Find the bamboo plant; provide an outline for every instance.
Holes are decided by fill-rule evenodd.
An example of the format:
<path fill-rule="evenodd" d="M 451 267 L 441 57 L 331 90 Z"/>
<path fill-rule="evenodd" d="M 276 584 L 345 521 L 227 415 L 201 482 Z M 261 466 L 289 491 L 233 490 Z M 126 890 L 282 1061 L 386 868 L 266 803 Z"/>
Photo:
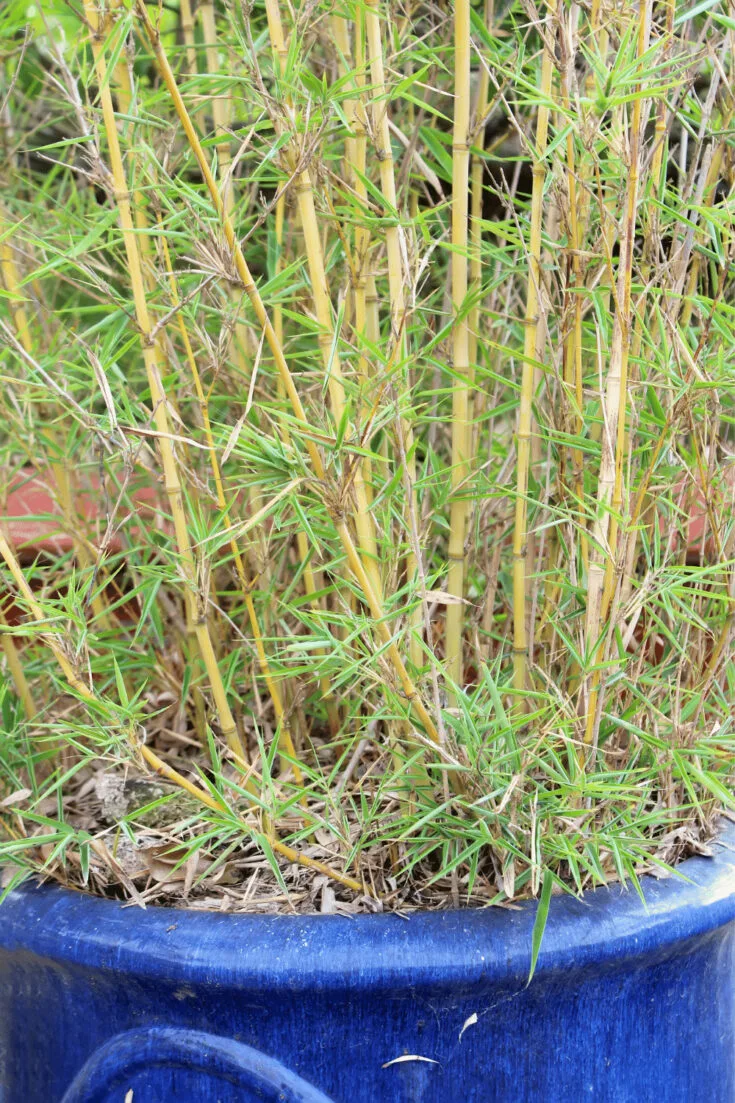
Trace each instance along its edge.
<path fill-rule="evenodd" d="M 735 475 L 732 470 L 735 234 L 732 24 L 715 5 L 526 5 L 456 0 L 449 9 L 415 4 L 400 12 L 382 0 L 156 6 L 143 0 L 43 0 L 32 13 L 14 1 L 0 16 L 0 107 L 3 199 L 0 214 L 1 503 L 0 863 L 5 886 L 33 872 L 106 894 L 258 909 L 445 907 L 572 891 L 669 867 L 710 836 L 732 799 L 735 588 Z M 28 527 L 16 504 L 42 480 L 49 507 Z M 111 784 L 139 794 L 122 811 L 107 799 Z M 173 874 L 162 880 L 148 856 L 164 851 Z"/>

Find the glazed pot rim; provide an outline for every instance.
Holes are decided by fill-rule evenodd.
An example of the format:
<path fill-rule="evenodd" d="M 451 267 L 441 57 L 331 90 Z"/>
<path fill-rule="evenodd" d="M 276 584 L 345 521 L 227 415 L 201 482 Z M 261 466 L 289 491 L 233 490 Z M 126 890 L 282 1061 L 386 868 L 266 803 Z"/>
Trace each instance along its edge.
<path fill-rule="evenodd" d="M 157 907 L 144 910 L 52 885 L 26 884 L 10 892 L 0 907 L 0 961 L 4 952 L 24 953 L 62 963 L 169 981 L 183 978 L 189 983 L 219 983 L 231 988 L 329 990 L 392 988 L 410 982 L 412 987 L 488 983 L 524 984 L 528 973 L 536 902 L 530 900 L 515 907 L 366 915 L 249 915 Z M 735 823 L 722 820 L 710 857 L 695 856 L 679 864 L 675 877 L 641 879 L 646 907 L 632 887 L 624 889 L 618 884 L 591 890 L 581 898 L 553 896 L 536 974 L 614 966 L 637 956 L 666 958 L 735 919 Z"/>

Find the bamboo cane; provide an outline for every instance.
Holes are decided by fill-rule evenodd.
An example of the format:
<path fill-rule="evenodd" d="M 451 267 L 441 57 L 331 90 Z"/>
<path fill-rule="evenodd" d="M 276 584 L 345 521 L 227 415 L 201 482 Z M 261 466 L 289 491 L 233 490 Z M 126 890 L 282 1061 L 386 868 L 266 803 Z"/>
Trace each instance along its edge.
<path fill-rule="evenodd" d="M 0 276 L 7 291 L 12 296 L 11 313 L 19 343 L 30 357 L 33 351 L 33 341 L 27 314 L 20 289 L 20 279 L 9 238 L 5 236 L 4 229 L 7 224 L 7 216 L 0 205 Z M 51 462 L 49 466 L 56 485 L 59 503 L 74 545 L 75 554 L 83 567 L 91 571 L 93 564 L 89 550 L 74 524 L 73 501 L 68 471 L 63 463 Z M 99 624 L 109 630 L 111 625 L 103 599 L 97 592 L 91 600 L 92 609 Z"/>
<path fill-rule="evenodd" d="M 622 486 L 627 402 L 627 377 L 631 335 L 631 291 L 633 252 L 637 214 L 640 149 L 642 141 L 642 98 L 639 94 L 634 100 L 629 135 L 629 157 L 626 202 L 621 239 L 613 336 L 603 407 L 604 426 L 597 500 L 597 509 L 590 549 L 585 626 L 587 652 L 593 663 L 599 652 L 603 586 L 605 573 L 604 556 L 615 562 L 617 542 L 617 522 L 611 523 L 612 500 L 618 481 Z M 598 694 L 600 669 L 593 671 L 586 710 L 585 743 L 589 746 L 594 742 L 599 721 Z M 644 0 L 639 12 L 637 54 L 640 61 L 648 47 L 652 0 Z"/>
<path fill-rule="evenodd" d="M 197 60 L 194 30 L 194 19 L 191 4 L 191 0 L 179 0 L 180 4 L 180 25 L 185 47 L 187 71 L 190 76 L 197 75 Z"/>
<path fill-rule="evenodd" d="M 388 210 L 388 220 L 385 230 L 385 239 L 388 267 L 391 330 L 392 338 L 400 347 L 399 361 L 405 363 L 407 356 L 405 330 L 407 315 L 404 281 L 404 269 L 394 166 L 389 125 L 389 104 L 386 83 L 379 9 L 379 0 L 365 0 L 364 10 L 365 26 L 374 99 L 373 112 L 373 132 L 379 166 L 381 190 Z M 409 644 L 409 654 L 414 667 L 420 667 L 422 660 L 420 634 L 422 627 L 421 604 L 417 603 L 409 618 L 411 633 Z M 409 421 L 404 420 L 403 431 L 409 480 L 414 496 L 413 508 L 417 508 L 415 460 L 413 454 L 413 430 Z M 406 570 L 409 583 L 415 582 L 418 576 L 414 553 L 410 548 L 406 558 Z M 410 509 L 406 518 L 406 531 L 410 533 Z M 406 367 L 406 389 L 409 389 L 408 371 Z"/>
<path fill-rule="evenodd" d="M 327 375 L 330 400 L 335 423 L 340 426 L 345 416 L 345 389 L 338 346 L 339 335 L 335 332 L 331 300 L 325 267 L 321 237 L 314 199 L 314 190 L 309 168 L 300 166 L 300 152 L 291 145 L 285 150 L 290 171 L 295 174 L 295 190 L 310 278 L 311 289 L 317 320 L 320 327 L 319 342 L 325 374 Z M 382 588 L 378 565 L 377 546 L 361 464 L 357 464 L 354 482 L 356 505 L 354 518 L 359 544 L 374 591 L 380 597 Z M 285 45 L 278 0 L 266 0 L 266 10 L 272 46 L 277 56 L 283 56 Z"/>
<path fill-rule="evenodd" d="M 145 199 L 139 188 L 133 187 L 130 198 L 133 219 L 137 233 L 137 241 L 147 296 L 152 298 L 156 289 L 156 269 Z M 200 739 L 204 743 L 206 739 L 206 709 L 204 697 L 196 679 L 201 676 L 201 658 L 196 637 L 195 608 L 193 602 L 185 602 L 187 641 L 184 649 L 195 676 L 192 689 L 195 728 Z M 131 117 L 133 112 L 133 88 L 130 69 L 122 57 L 115 66 L 114 77 L 119 112 L 123 116 Z M 128 141 L 132 138 L 133 126 L 132 120 L 128 127 Z M 161 348 L 161 357 L 166 356 Z"/>
<path fill-rule="evenodd" d="M 221 192 L 228 214 L 232 216 L 234 205 L 234 194 L 233 183 L 230 177 L 231 159 L 231 141 L 228 131 L 230 120 L 230 109 L 229 94 L 215 92 L 206 100 L 211 107 L 214 123 L 217 153 L 218 173 Z M 217 35 L 213 0 L 203 0 L 198 9 L 204 40 L 207 71 L 210 78 L 215 78 L 220 70 L 217 45 Z"/>
<path fill-rule="evenodd" d="M 461 687 L 463 680 L 463 652 L 465 545 L 469 501 L 460 494 L 470 472 L 471 430 L 469 415 L 469 326 L 465 302 L 468 289 L 468 200 L 470 153 L 470 0 L 454 0 L 454 54 L 455 58 L 452 199 L 452 244 L 451 267 L 452 302 L 454 317 L 452 337 L 453 362 L 451 483 L 452 487 L 448 554 L 449 562 L 447 590 L 457 601 L 448 606 L 446 616 L 446 669 L 451 682 Z"/>
<path fill-rule="evenodd" d="M 546 15 L 540 86 L 540 104 L 538 110 L 532 172 L 532 191 L 528 256 L 529 272 L 526 301 L 524 350 L 517 437 L 517 476 L 513 546 L 513 630 L 514 688 L 521 695 L 527 690 L 528 645 L 528 627 L 526 621 L 528 487 L 531 449 L 533 391 L 538 331 L 539 292 L 541 276 L 541 233 L 545 172 L 544 163 L 548 134 L 553 56 L 547 37 L 551 30 L 556 11 L 556 0 L 549 0 Z"/>
<path fill-rule="evenodd" d="M 667 104 L 662 96 L 657 106 L 652 159 L 648 174 L 652 187 L 652 201 L 646 206 L 643 257 L 641 269 L 641 284 L 646 287 L 653 263 L 653 253 L 658 236 L 659 215 L 657 201 L 660 197 L 666 129 Z M 629 598 L 633 564 L 637 546 L 637 531 L 633 531 L 627 541 L 621 599 L 624 603 Z M 612 559 L 609 559 L 606 568 L 602 600 L 601 620 L 603 624 L 607 619 L 614 592 L 615 576 Z M 631 364 L 635 364 L 640 357 L 644 326 L 645 311 L 641 308 L 635 318 L 630 357 Z M 667 40 L 665 51 L 669 52 L 673 44 L 675 0 L 666 0 L 666 21 L 664 33 Z M 623 488 L 622 480 L 616 485 L 613 497 L 611 525 L 615 525 L 615 541 L 617 536 L 617 517 L 623 513 Z M 632 445 L 629 438 L 625 449 L 628 456 Z"/>
<path fill-rule="evenodd" d="M 485 116 L 488 108 L 489 92 L 489 67 L 483 64 L 480 68 L 474 115 L 473 151 L 471 157 L 469 238 L 471 305 L 468 317 L 468 351 L 471 389 L 469 398 L 470 422 L 474 411 L 475 392 L 473 388 L 477 358 L 478 338 L 480 322 L 480 295 L 482 279 L 482 217 L 485 162 L 483 156 L 485 145 Z M 485 0 L 484 15 L 485 28 L 492 30 L 494 23 L 494 0 Z M 473 447 L 473 457 L 477 448 Z"/>
<path fill-rule="evenodd" d="M 571 276 L 575 289 L 572 298 L 573 321 L 565 337 L 563 355 L 563 376 L 568 399 L 573 395 L 574 409 L 573 424 L 575 434 L 580 437 L 583 429 L 583 358 L 582 335 L 582 272 L 580 254 L 581 249 L 580 204 L 577 188 L 577 171 L 573 133 L 570 128 L 566 143 L 567 178 L 569 222 L 569 247 L 571 254 Z M 575 55 L 573 37 L 572 15 L 570 11 L 567 24 L 567 40 L 564 53 L 565 64 L 561 74 L 562 99 L 564 107 L 570 110 L 571 72 Z M 583 454 L 579 446 L 571 449 L 574 488 L 578 503 L 582 504 L 584 499 Z M 589 561 L 589 551 L 586 531 L 583 527 L 580 531 L 580 548 L 582 563 L 587 569 Z"/>
<path fill-rule="evenodd" d="M 321 574 L 315 570 L 311 563 L 311 554 L 306 534 L 300 527 L 297 532 L 297 546 L 303 570 L 304 586 L 312 611 L 323 614 L 323 601 L 317 595 L 323 588 Z M 288 50 L 282 28 L 278 3 L 268 1 L 266 5 L 269 34 L 278 77 L 283 78 L 286 72 Z M 332 693 L 328 677 L 320 678 L 320 689 L 325 705 L 331 734 L 336 737 L 341 727 L 340 711 Z M 280 270 L 284 219 L 286 203 L 286 191 L 282 190 L 276 205 L 275 227 L 277 255 L 276 270 Z M 273 324 L 278 345 L 283 348 L 283 312 L 279 302 L 274 309 Z M 288 426 L 284 424 L 281 433 L 285 442 L 290 444 L 291 438 Z M 281 395 L 285 393 L 283 380 L 279 377 L 278 388 Z M 331 326 L 331 306 L 328 319 Z"/>
<path fill-rule="evenodd" d="M 8 630 L 8 625 L 4 612 L 0 608 L 0 639 L 10 675 L 24 711 L 26 717 L 29 721 L 34 719 L 38 713 L 23 667 L 18 655 L 12 632 Z"/>

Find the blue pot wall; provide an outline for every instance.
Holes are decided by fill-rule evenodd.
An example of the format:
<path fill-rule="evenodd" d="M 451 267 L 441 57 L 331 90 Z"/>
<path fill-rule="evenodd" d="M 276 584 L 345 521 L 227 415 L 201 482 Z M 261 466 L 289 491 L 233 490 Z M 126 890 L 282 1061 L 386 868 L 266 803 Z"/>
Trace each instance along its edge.
<path fill-rule="evenodd" d="M 526 988 L 535 907 L 377 917 L 253 917 L 154 909 L 144 911 L 50 887 L 16 890 L 0 907 L 0 1101 L 6 1103 L 123 1103 L 131 1089 L 133 1103 L 245 1103 L 260 1099 L 302 1103 L 484 1103 L 495 1101 L 647 1103 L 733 1103 L 735 1099 L 735 827 L 725 828 L 713 859 L 693 858 L 679 868 L 687 880 L 645 881 L 646 909 L 633 891 L 596 890 L 580 901 L 555 896 L 535 977 Z M 387 1064 L 400 1056 L 429 1058 Z"/>

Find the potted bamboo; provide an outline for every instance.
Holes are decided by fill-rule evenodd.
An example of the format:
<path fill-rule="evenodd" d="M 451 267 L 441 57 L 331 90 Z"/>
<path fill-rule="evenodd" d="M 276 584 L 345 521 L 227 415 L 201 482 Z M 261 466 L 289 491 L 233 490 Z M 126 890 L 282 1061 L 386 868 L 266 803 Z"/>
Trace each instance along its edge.
<path fill-rule="evenodd" d="M 12 4 L 2 16 L 0 260 L 3 422 L 0 541 L 3 595 L 0 766 L 0 1096 L 9 1102 L 123 1100 L 463 1101 L 477 1099 L 730 1100 L 735 1092 L 733 777 L 735 482 L 733 478 L 733 20 L 715 4 L 509 4 L 395 5 L 369 0 L 236 4 L 45 0 L 32 9 Z"/>

